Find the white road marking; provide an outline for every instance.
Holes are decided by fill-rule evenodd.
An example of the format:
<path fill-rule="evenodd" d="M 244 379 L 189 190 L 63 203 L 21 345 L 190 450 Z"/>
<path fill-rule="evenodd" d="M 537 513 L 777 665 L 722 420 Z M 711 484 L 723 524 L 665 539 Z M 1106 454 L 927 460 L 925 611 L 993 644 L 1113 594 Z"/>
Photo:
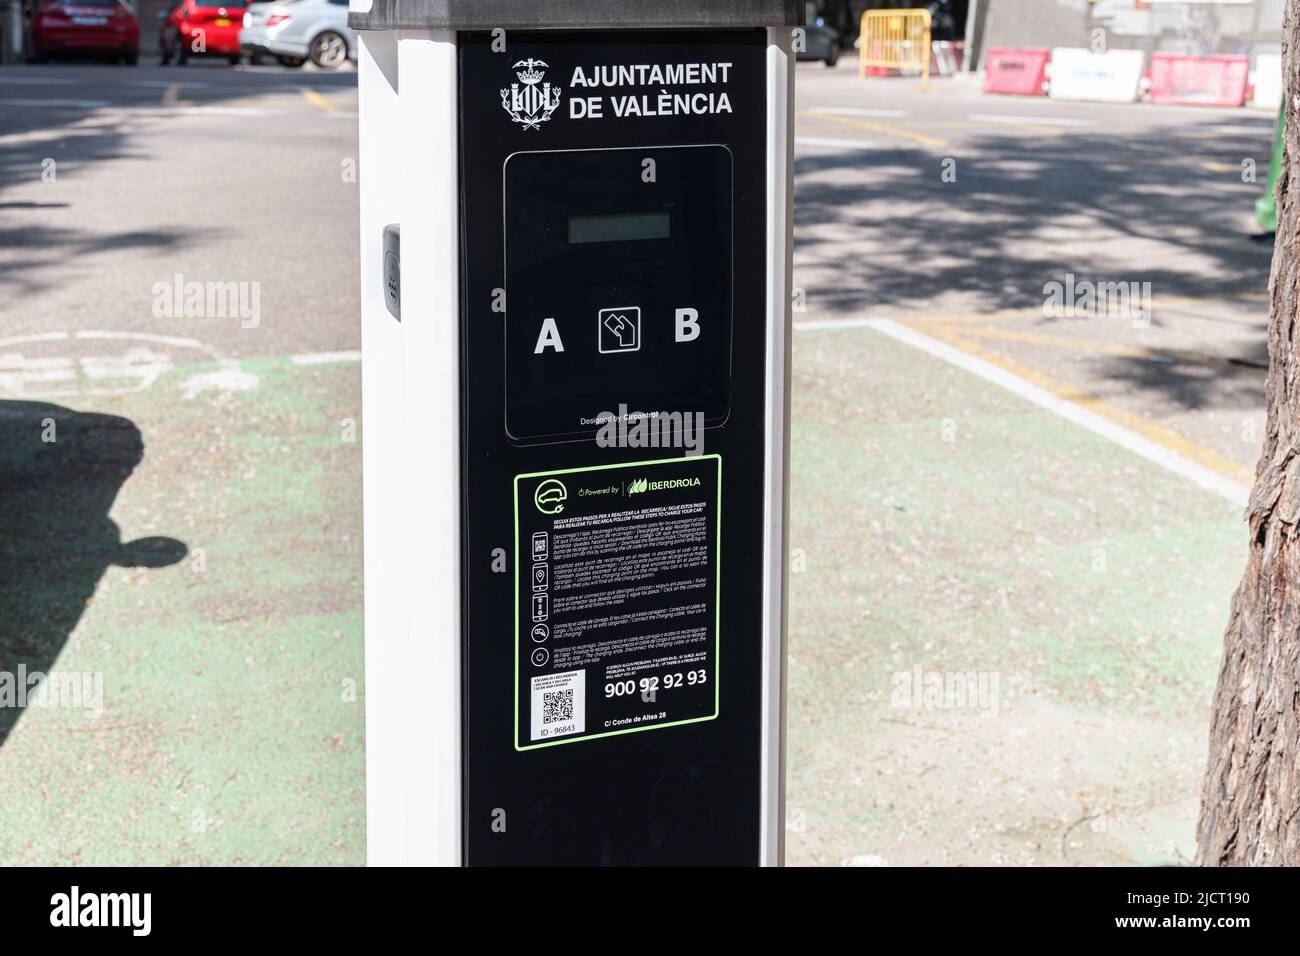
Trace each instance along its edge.
<path fill-rule="evenodd" d="M 171 114 L 206 115 L 241 116 L 239 117 L 259 116 L 277 114 L 284 111 L 252 107 L 245 108 L 237 107 L 203 106 L 176 106 L 172 107 L 154 108 L 160 112 Z"/>
<path fill-rule="evenodd" d="M 191 399 L 206 391 L 250 391 L 260 386 L 259 377 L 243 369 L 240 359 L 224 357 L 216 348 L 191 337 L 109 330 L 80 330 L 29 334 L 0 339 L 0 393 L 20 397 L 64 398 L 142 393 L 179 365 L 215 361 L 219 369 L 196 373 L 179 384 L 183 399 Z M 124 352 L 75 356 L 25 354 L 20 347 L 71 341 L 123 342 Z M 355 363 L 363 358 L 360 350 L 340 350 L 298 354 L 270 360 L 300 366 Z M 191 350 L 202 354 L 202 358 L 176 360 L 174 350 Z"/>
<path fill-rule="evenodd" d="M 196 374 L 186 379 L 181 386 L 183 400 L 192 400 L 204 391 L 230 392 L 255 390 L 259 384 L 258 377 L 241 369 L 237 361 L 223 362 L 221 369 L 214 371 Z"/>
<path fill-rule="evenodd" d="M 206 359 L 222 361 L 217 350 L 196 339 L 178 336 L 110 330 L 81 330 L 73 332 L 61 331 L 15 336 L 0 340 L 0 348 L 15 350 L 0 353 L 0 391 L 16 396 L 61 398 L 130 394 L 145 391 L 175 365 L 172 356 L 160 348 L 198 350 Z M 26 355 L 17 347 L 69 340 L 123 342 L 124 351 L 116 354 L 94 354 L 75 357 Z M 48 387 L 55 382 L 63 384 L 55 388 Z"/>
<path fill-rule="evenodd" d="M 808 112 L 821 114 L 883 118 L 900 118 L 908 115 L 906 111 L 894 109 L 880 109 L 828 107 L 814 107 Z"/>
<path fill-rule="evenodd" d="M 0 389 L 16 396 L 77 397 L 96 395 L 118 395 L 144 391 L 173 366 L 170 356 L 145 347 L 130 347 L 123 354 L 85 356 L 78 359 L 64 357 L 32 358 L 19 353 L 0 353 Z M 73 383 L 70 387 L 49 388 L 50 383 Z M 110 381 L 120 383 L 116 385 L 103 384 Z"/>
<path fill-rule="evenodd" d="M 854 150 L 871 150 L 876 148 L 874 144 L 866 141 L 845 139 L 814 137 L 796 137 L 794 141 L 796 146 L 819 147 Z"/>
<path fill-rule="evenodd" d="M 52 332 L 42 333 L 0 339 L 0 346 L 33 342 L 40 342 L 66 340 L 69 337 L 67 332 L 61 331 L 56 331 Z"/>
<path fill-rule="evenodd" d="M 123 339 L 140 340 L 179 347 L 199 349 L 209 353 L 216 358 L 218 354 L 215 349 L 196 339 L 185 337 L 146 333 L 127 332 L 123 331 L 82 330 L 72 334 L 75 339 Z M 67 333 L 54 333 L 59 336 Z"/>
<path fill-rule="evenodd" d="M 1023 123 L 1037 125 L 1065 127 L 1091 127 L 1097 124 L 1092 121 L 1061 117 L 1042 117 L 996 114 L 972 114 L 969 119 L 976 122 L 999 123 Z"/>
<path fill-rule="evenodd" d="M 1083 407 L 1060 397 L 997 366 L 970 355 L 956 348 L 888 319 L 860 319 L 794 322 L 797 331 L 836 330 L 868 328 L 889 336 L 991 382 L 1108 440 L 1238 505 L 1245 505 L 1249 495 L 1248 488 Z"/>
<path fill-rule="evenodd" d="M 220 351 L 197 338 L 146 332 L 122 332 L 112 329 L 82 329 L 75 332 L 41 332 L 0 339 L 0 393 L 22 398 L 70 398 L 91 395 L 119 395 L 143 392 L 178 365 L 217 362 L 217 371 L 198 372 L 180 383 L 182 398 L 190 399 L 204 392 L 249 392 L 260 384 L 256 374 L 244 371 L 241 359 L 226 358 Z M 123 343 L 123 351 L 77 356 L 23 354 L 22 348 L 71 341 Z M 296 365 L 323 365 L 361 362 L 361 350 L 306 352 L 269 360 Z M 175 359 L 175 350 L 200 351 L 201 357 Z M 254 362 L 267 360 L 258 356 L 248 356 Z"/>
<path fill-rule="evenodd" d="M 131 81 L 126 81 L 125 85 L 144 88 L 169 88 L 175 86 L 186 88 L 206 88 L 211 85 L 206 82 L 159 80 L 133 80 Z"/>
<path fill-rule="evenodd" d="M 361 361 L 362 355 L 361 351 L 352 350 L 344 351 L 309 353 L 290 356 L 289 361 L 296 365 L 306 365 L 340 363 Z"/>
<path fill-rule="evenodd" d="M 108 101 L 100 100 L 71 99 L 46 98 L 38 99 L 14 98 L 2 98 L 0 102 L 0 106 L 27 108 L 79 108 L 92 109 L 106 107 L 110 105 Z"/>
<path fill-rule="evenodd" d="M 1244 134 L 1272 136 L 1274 131 L 1273 124 L 1253 126 L 1225 124 L 1205 127 L 1199 129 L 1193 128 L 1190 132 L 1211 132 L 1229 134 Z"/>
<path fill-rule="evenodd" d="M 77 80 L 66 78 L 18 76 L 13 76 L 9 70 L 0 71 L 0 83 L 7 85 L 54 86 L 68 86 L 77 84 Z"/>

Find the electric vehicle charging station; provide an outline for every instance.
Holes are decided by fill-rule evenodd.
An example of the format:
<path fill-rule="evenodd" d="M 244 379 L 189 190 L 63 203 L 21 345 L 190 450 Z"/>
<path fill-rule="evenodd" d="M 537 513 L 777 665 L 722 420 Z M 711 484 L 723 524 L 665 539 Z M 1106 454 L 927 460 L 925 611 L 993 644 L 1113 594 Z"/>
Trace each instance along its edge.
<path fill-rule="evenodd" d="M 792 150 L 793 38 L 803 4 L 778 0 L 475 0 L 352 0 L 349 22 L 358 31 L 363 363 L 368 857 L 372 864 L 563 865 L 780 864 L 783 854 L 784 697 Z"/>

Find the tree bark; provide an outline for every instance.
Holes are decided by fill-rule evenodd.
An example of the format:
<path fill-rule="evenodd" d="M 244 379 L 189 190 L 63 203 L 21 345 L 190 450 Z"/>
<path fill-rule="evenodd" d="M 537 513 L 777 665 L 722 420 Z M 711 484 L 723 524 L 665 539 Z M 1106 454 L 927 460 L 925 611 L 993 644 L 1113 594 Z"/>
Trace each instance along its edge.
<path fill-rule="evenodd" d="M 1283 26 L 1283 71 L 1286 121 L 1284 154 L 1276 188 L 1278 224 L 1270 281 L 1269 370 L 1266 381 L 1267 422 L 1263 448 L 1246 514 L 1251 533 L 1248 564 L 1232 602 L 1211 726 L 1209 756 L 1198 821 L 1198 865 L 1300 865 L 1300 365 L 1296 353 L 1296 311 L 1300 288 L 1297 236 L 1300 231 L 1300 99 L 1300 0 L 1287 0 Z"/>

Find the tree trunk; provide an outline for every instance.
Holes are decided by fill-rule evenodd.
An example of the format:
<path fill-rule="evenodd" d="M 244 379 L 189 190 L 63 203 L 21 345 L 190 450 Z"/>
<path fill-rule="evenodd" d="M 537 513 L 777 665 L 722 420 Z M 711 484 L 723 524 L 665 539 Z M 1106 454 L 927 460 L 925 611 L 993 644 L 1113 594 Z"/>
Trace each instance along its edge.
<path fill-rule="evenodd" d="M 1300 229 L 1300 122 L 1295 93 L 1300 90 L 1300 0 L 1288 0 L 1283 22 L 1283 71 L 1286 115 L 1285 150 L 1276 189 L 1278 221 L 1271 276 L 1270 367 L 1266 381 L 1267 421 L 1264 445 L 1246 515 L 1251 532 L 1248 564 L 1232 602 L 1211 728 L 1209 756 L 1198 826 L 1198 863 L 1202 865 L 1300 865 L 1300 362 L 1295 351 L 1300 280 L 1297 239 Z"/>

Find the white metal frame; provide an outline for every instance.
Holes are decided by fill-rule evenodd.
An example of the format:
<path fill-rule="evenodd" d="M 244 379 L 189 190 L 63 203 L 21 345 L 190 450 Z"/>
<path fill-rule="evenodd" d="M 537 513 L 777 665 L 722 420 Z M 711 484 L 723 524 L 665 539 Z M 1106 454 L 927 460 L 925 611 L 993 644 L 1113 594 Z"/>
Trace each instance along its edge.
<path fill-rule="evenodd" d="M 760 863 L 766 867 L 784 864 L 786 635 L 788 474 L 791 301 L 793 145 L 791 125 L 794 103 L 794 78 L 791 30 L 787 28 L 768 28 L 766 141 L 767 145 L 766 198 L 767 331 L 766 364 L 769 371 L 765 407 L 767 441 L 764 464 L 763 613 L 763 676 L 761 749 Z"/>
<path fill-rule="evenodd" d="M 458 216 L 456 39 L 451 32 L 362 32 L 359 61 L 362 309 L 364 364 L 363 372 L 367 767 L 367 850 L 372 865 L 455 865 L 461 862 L 461 655 Z M 383 292 L 382 231 L 391 222 L 401 225 L 401 323 L 386 311 Z"/>

